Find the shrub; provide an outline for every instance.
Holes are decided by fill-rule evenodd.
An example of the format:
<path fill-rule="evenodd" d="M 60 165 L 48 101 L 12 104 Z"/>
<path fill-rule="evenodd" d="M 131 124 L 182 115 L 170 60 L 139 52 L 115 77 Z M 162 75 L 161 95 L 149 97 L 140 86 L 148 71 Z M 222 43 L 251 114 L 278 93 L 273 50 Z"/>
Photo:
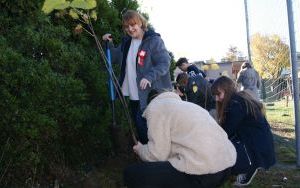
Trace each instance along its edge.
<path fill-rule="evenodd" d="M 86 32 L 76 36 L 72 30 L 77 23 L 68 18 L 62 10 L 47 16 L 43 15 L 40 10 L 44 1 L 38 0 L 23 0 L 17 1 L 1 0 L 0 5 L 0 52 L 0 111 L 1 115 L 0 124 L 0 147 L 0 187 L 32 187 L 40 185 L 48 185 L 56 179 L 65 181 L 88 166 L 103 159 L 112 153 L 112 143 L 109 130 L 111 115 L 109 109 L 110 102 L 108 98 L 107 81 L 107 74 L 96 48 L 95 42 Z M 97 0 L 98 21 L 94 24 L 98 37 L 107 32 L 112 33 L 116 42 L 120 41 L 122 33 L 121 29 L 120 12 L 124 7 L 137 9 L 137 1 L 119 0 L 115 1 Z M 119 121 L 125 121 L 118 103 L 117 115 Z"/>
<path fill-rule="evenodd" d="M 35 25 L 29 25 L 25 27 L 21 25 L 10 28 L 9 32 L 0 38 L 0 98 L 0 111 L 2 115 L 0 122 L 1 143 L 7 143 L 0 146 L 3 157 L 0 162 L 0 175 L 5 177 L 0 181 L 0 185 L 13 186 L 21 185 L 25 183 L 29 186 L 37 182 L 46 181 L 45 177 L 51 177 L 49 181 L 55 178 L 60 179 L 66 178 L 75 169 L 79 169 L 84 165 L 102 159 L 111 152 L 111 143 L 108 130 L 110 115 L 106 113 L 109 104 L 106 86 L 106 80 L 107 76 L 102 66 L 92 41 L 84 35 L 81 39 L 76 39 L 70 31 L 61 26 L 55 26 L 42 17 L 39 23 Z"/>

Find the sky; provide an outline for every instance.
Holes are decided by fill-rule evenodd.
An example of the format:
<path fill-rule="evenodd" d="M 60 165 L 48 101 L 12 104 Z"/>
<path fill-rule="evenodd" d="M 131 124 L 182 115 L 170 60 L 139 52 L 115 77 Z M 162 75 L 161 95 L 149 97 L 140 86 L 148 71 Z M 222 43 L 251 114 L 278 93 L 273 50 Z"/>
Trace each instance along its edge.
<path fill-rule="evenodd" d="M 185 56 L 191 61 L 208 60 L 212 58 L 218 61 L 225 56 L 230 46 L 236 46 L 246 57 L 247 51 L 246 26 L 243 0 L 140 0 L 141 10 L 149 14 L 150 22 L 154 27 L 156 32 L 160 33 L 168 50 L 174 53 L 176 61 L 180 57 Z"/>
<path fill-rule="evenodd" d="M 141 12 L 148 12 L 150 22 L 154 27 L 156 32 L 160 33 L 168 50 L 172 52 L 175 56 L 175 60 L 183 56 L 187 57 L 191 61 L 199 61 L 212 59 L 219 61 L 225 56 L 230 46 L 236 46 L 243 56 L 248 56 L 247 45 L 247 40 L 245 16 L 244 0 L 138 0 L 141 6 Z M 249 29 L 250 35 L 259 32 L 262 34 L 276 34 L 282 37 L 282 39 L 288 43 L 288 31 L 286 6 L 284 0 L 248 0 Z M 295 4 L 296 13 L 300 8 L 299 3 Z"/>

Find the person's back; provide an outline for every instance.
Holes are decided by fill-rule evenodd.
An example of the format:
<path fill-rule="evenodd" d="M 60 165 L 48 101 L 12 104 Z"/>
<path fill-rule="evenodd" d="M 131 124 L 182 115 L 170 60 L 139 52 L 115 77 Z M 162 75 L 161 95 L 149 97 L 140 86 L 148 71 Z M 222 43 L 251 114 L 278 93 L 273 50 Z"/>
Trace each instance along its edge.
<path fill-rule="evenodd" d="M 211 86 L 209 82 L 201 76 L 199 75 L 196 76 L 188 78 L 188 82 L 186 92 L 187 97 L 187 101 L 195 103 L 209 111 L 215 108 L 215 102 L 211 93 Z"/>
<path fill-rule="evenodd" d="M 176 67 L 178 67 L 181 71 L 186 72 L 189 76 L 193 77 L 199 75 L 203 77 L 204 79 L 206 76 L 206 75 L 203 71 L 199 69 L 194 65 L 189 63 L 187 59 L 188 58 L 182 57 L 181 58 L 180 57 L 176 63 Z"/>
<path fill-rule="evenodd" d="M 258 74 L 253 68 L 249 68 L 242 70 L 240 73 L 239 80 L 238 78 L 238 83 L 241 83 L 243 87 L 243 90 L 248 89 L 253 90 L 258 88 L 258 83 L 259 79 Z"/>
<path fill-rule="evenodd" d="M 258 72 L 247 62 L 242 65 L 242 70 L 239 72 L 237 80 L 237 83 L 241 84 L 242 87 L 241 90 L 244 90 L 250 94 L 253 98 L 258 99 L 259 99 L 258 92 L 258 90 L 260 86 L 260 78 Z"/>
<path fill-rule="evenodd" d="M 166 92 L 161 94 L 152 101 L 146 109 L 143 115 L 148 121 L 149 148 L 151 155 L 147 155 L 149 161 L 156 161 L 167 160 L 178 170 L 191 174 L 202 174 L 218 172 L 218 171 L 226 169 L 234 164 L 236 155 L 234 147 L 228 139 L 225 132 L 208 113 L 206 110 L 195 104 L 188 102 L 182 101 L 177 94 L 170 92 Z"/>
<path fill-rule="evenodd" d="M 228 178 L 232 167 L 236 161 L 236 152 L 234 147 L 228 138 L 225 132 L 212 118 L 207 111 L 195 104 L 181 100 L 179 96 L 172 92 L 166 92 L 159 94 L 153 90 L 148 100 L 149 104 L 145 110 L 143 116 L 147 119 L 149 142 L 143 145 L 139 142 L 133 147 L 134 152 L 138 155 L 143 162 L 131 165 L 126 168 L 124 172 L 124 179 L 125 185 L 129 188 L 154 187 L 178 187 L 194 188 L 199 187 L 203 188 L 220 187 Z"/>
<path fill-rule="evenodd" d="M 179 88 L 179 91 L 177 90 L 178 93 L 187 97 L 187 101 L 190 102 L 197 104 L 203 108 L 204 108 L 209 111 L 213 109 L 215 109 L 215 101 L 211 93 L 211 84 L 205 79 L 202 76 L 198 75 L 192 77 L 190 76 L 186 73 L 179 73 L 176 79 L 177 84 L 181 90 Z"/>
<path fill-rule="evenodd" d="M 195 65 L 191 64 L 189 64 L 187 68 L 187 73 L 190 74 L 188 75 L 192 77 L 196 76 L 200 76 L 199 75 L 204 78 L 206 77 L 206 75 L 202 70 L 198 69 Z"/>
<path fill-rule="evenodd" d="M 242 97 L 246 95 L 243 90 L 238 94 L 234 94 L 231 99 L 227 108 L 225 109 L 229 116 L 230 114 L 239 113 L 239 117 L 228 117 L 231 121 L 226 121 L 222 125 L 230 138 L 238 135 L 241 141 L 245 143 L 249 149 L 249 155 L 254 155 L 252 163 L 260 167 L 267 169 L 275 163 L 274 149 L 273 144 L 273 138 L 272 134 L 270 130 L 270 126 L 264 115 L 257 109 L 254 110 L 255 116 L 248 111 L 250 111 L 247 107 L 246 99 Z M 239 122 L 241 124 L 236 125 L 235 122 Z M 234 124 L 236 127 L 232 128 Z M 250 154 L 251 152 L 256 154 Z"/>

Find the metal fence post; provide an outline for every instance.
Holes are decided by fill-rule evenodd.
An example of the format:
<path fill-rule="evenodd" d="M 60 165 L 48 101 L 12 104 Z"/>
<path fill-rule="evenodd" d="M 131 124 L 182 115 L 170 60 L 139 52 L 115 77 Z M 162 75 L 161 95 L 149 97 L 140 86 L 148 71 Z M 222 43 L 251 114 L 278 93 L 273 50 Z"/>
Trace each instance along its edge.
<path fill-rule="evenodd" d="M 293 13 L 292 0 L 286 0 L 287 7 L 288 21 L 289 28 L 290 48 L 290 56 L 292 71 L 293 94 L 294 98 L 294 103 L 295 123 L 295 132 L 296 146 L 297 162 L 297 166 L 300 167 L 300 130 L 299 123 L 300 119 L 299 108 L 299 94 L 298 75 L 298 71 L 297 58 L 295 40 L 294 22 Z"/>

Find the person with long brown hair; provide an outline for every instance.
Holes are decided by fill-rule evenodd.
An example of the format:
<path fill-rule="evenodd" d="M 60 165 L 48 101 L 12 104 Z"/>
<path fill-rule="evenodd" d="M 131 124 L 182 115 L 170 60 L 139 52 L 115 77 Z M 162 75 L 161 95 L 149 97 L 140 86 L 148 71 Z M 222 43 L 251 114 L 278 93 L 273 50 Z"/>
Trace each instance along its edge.
<path fill-rule="evenodd" d="M 217 121 L 225 131 L 237 150 L 237 159 L 236 163 L 232 169 L 232 174 L 237 175 L 237 178 L 235 184 L 241 186 L 250 184 L 258 169 L 262 168 L 267 169 L 275 163 L 275 155 L 274 151 L 273 138 L 269 124 L 265 116 L 263 105 L 246 92 L 242 91 L 238 92 L 236 84 L 233 80 L 225 76 L 222 76 L 217 79 L 214 82 L 211 89 L 213 94 L 216 98 Z"/>

